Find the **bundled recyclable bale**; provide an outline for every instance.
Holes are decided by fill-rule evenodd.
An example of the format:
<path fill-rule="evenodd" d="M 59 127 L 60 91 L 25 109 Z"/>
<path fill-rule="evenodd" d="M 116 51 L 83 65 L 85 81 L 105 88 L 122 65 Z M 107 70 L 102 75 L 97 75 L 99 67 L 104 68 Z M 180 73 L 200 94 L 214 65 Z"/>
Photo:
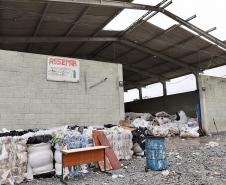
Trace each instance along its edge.
<path fill-rule="evenodd" d="M 22 182 L 25 179 L 27 170 L 27 153 L 26 140 L 21 137 L 0 137 L 0 184 L 18 184 Z"/>
<path fill-rule="evenodd" d="M 68 128 L 64 128 L 64 129 L 58 132 L 54 135 L 53 140 L 55 151 L 54 155 L 55 163 L 56 175 L 62 175 L 62 153 L 61 151 L 65 149 L 70 149 L 83 148 L 89 146 L 93 146 L 92 135 L 92 131 L 91 133 L 92 128 L 84 129 L 82 135 L 77 129 L 73 130 L 72 130 Z M 81 176 L 85 173 L 87 172 L 88 166 L 89 165 L 83 165 L 79 166 L 74 166 L 69 168 L 65 168 L 64 171 L 65 176 L 73 176 L 73 177 L 77 176 Z"/>
<path fill-rule="evenodd" d="M 133 145 L 132 138 L 132 133 L 128 130 L 118 127 L 114 127 L 109 129 L 104 130 L 104 132 L 112 147 L 116 155 L 119 160 L 124 159 L 126 159 L 127 160 L 132 158 L 133 153 L 132 149 Z"/>
<path fill-rule="evenodd" d="M 0 140 L 0 152 L 1 150 L 0 155 L 0 184 L 14 184 L 15 182 L 14 178 L 13 177 L 11 172 L 12 166 L 12 159 L 14 158 L 12 152 L 11 147 L 12 149 L 12 138 L 10 137 L 1 137 Z"/>

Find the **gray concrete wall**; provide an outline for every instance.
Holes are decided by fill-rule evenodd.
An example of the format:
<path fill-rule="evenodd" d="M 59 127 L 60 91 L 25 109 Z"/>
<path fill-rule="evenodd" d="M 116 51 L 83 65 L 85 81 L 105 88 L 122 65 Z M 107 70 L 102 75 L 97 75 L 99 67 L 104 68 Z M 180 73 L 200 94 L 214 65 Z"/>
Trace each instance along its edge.
<path fill-rule="evenodd" d="M 218 128 L 219 132 L 221 132 L 226 131 L 226 113 L 225 115 L 226 109 L 226 79 L 224 78 L 215 77 L 200 75 L 199 78 L 200 99 L 201 106 L 202 120 L 202 125 L 204 130 L 208 133 L 215 133 L 216 131 L 213 120 L 214 119 Z"/>
<path fill-rule="evenodd" d="M 123 80 L 122 73 L 122 66 L 118 64 L 113 64 L 94 61 L 80 60 L 80 83 L 56 82 L 46 81 L 47 61 L 48 56 L 44 55 L 31 54 L 9 51 L 0 50 L 0 128 L 17 129 L 21 128 L 48 127 L 53 127 L 67 124 L 94 125 L 100 125 L 108 123 L 118 123 L 118 121 L 124 117 L 123 88 L 118 86 L 118 82 Z M 89 87 L 98 82 L 99 82 L 105 78 L 109 78 L 105 82 L 91 89 Z"/>
<path fill-rule="evenodd" d="M 179 94 L 166 96 L 148 99 L 135 101 L 133 102 L 125 103 L 125 108 L 126 112 L 144 112 L 155 113 L 161 111 L 165 111 L 170 114 L 174 114 L 180 110 L 184 110 L 187 115 L 190 116 L 196 116 L 196 92 L 186 92 L 188 93 L 183 93 Z"/>

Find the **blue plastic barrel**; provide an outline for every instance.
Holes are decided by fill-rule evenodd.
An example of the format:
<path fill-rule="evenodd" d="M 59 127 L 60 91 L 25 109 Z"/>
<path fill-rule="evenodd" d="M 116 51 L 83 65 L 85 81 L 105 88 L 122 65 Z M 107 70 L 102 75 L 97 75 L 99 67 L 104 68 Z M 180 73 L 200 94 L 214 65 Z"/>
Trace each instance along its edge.
<path fill-rule="evenodd" d="M 165 139 L 162 137 L 148 137 L 150 138 L 146 138 L 145 146 L 146 150 L 146 169 L 149 169 L 157 171 L 166 170 L 167 168 L 166 152 L 165 143 Z"/>

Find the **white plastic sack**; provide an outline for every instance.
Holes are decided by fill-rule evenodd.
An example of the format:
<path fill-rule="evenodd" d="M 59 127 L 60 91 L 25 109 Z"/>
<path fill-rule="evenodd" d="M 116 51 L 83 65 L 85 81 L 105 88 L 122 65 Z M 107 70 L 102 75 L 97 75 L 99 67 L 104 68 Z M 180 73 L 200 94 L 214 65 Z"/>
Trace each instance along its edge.
<path fill-rule="evenodd" d="M 50 143 L 41 143 L 39 144 L 35 144 L 29 145 L 28 150 L 28 164 L 32 169 L 33 176 L 34 175 L 41 174 L 45 173 L 50 172 L 53 170 L 53 152 L 52 152 Z"/>
<path fill-rule="evenodd" d="M 57 164 L 58 163 L 62 164 L 62 152 L 58 150 L 56 150 L 54 154 L 54 158 Z"/>
<path fill-rule="evenodd" d="M 183 110 L 179 111 L 178 113 L 180 117 L 180 120 L 179 120 L 181 123 L 186 124 L 188 122 L 188 118 Z"/>
<path fill-rule="evenodd" d="M 33 168 L 37 168 L 53 162 L 53 154 L 51 150 L 40 150 L 42 151 L 37 151 L 29 153 L 28 157 L 28 161 L 31 167 Z"/>
<path fill-rule="evenodd" d="M 38 144 L 35 144 L 29 145 L 28 150 L 29 153 L 36 152 L 36 151 L 39 152 L 40 151 L 51 150 L 51 144 L 49 143 L 42 143 Z"/>
<path fill-rule="evenodd" d="M 196 138 L 200 136 L 199 135 L 198 131 L 199 127 L 189 128 L 191 127 L 183 127 L 182 129 L 181 127 L 180 137 L 187 138 L 188 137 L 192 138 Z"/>
<path fill-rule="evenodd" d="M 165 117 L 156 117 L 157 122 L 158 121 L 160 125 L 163 124 L 169 123 L 171 120 L 169 118 Z"/>
<path fill-rule="evenodd" d="M 133 148 L 134 153 L 137 154 L 144 152 L 138 143 L 134 143 Z"/>
<path fill-rule="evenodd" d="M 62 176 L 62 164 L 60 163 L 55 163 L 55 169 L 56 175 L 60 176 L 61 174 Z"/>
<path fill-rule="evenodd" d="M 43 166 L 37 168 L 33 168 L 32 167 L 33 175 L 41 174 L 49 172 L 53 170 L 53 163 L 48 163 L 50 164 L 47 164 Z"/>
<path fill-rule="evenodd" d="M 149 126 L 151 124 L 150 121 L 147 121 L 141 118 L 136 118 L 132 123 L 131 125 L 135 127 L 135 128 L 139 128 L 140 127 L 145 128 Z"/>

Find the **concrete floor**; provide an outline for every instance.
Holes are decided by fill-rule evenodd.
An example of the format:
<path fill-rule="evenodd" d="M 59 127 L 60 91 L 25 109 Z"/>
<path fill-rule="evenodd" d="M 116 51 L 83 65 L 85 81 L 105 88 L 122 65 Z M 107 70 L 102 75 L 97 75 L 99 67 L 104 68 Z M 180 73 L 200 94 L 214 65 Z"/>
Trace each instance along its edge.
<path fill-rule="evenodd" d="M 122 161 L 124 168 L 115 171 L 111 171 L 112 174 L 122 175 L 124 177 L 120 177 L 113 179 L 111 175 L 105 174 L 98 172 L 90 172 L 83 177 L 68 180 L 68 184 L 93 185 L 121 185 L 134 184 L 138 185 L 145 184 L 163 185 L 168 184 L 195 185 L 193 184 L 202 185 L 226 185 L 226 134 L 218 136 L 212 136 L 193 139 L 169 138 L 166 139 L 167 147 L 167 158 L 169 165 L 168 169 L 169 171 L 169 175 L 165 176 L 159 171 L 153 171 L 145 172 L 145 158 L 138 159 L 136 158 L 126 161 Z M 52 178 L 50 179 L 41 179 L 23 183 L 23 185 L 32 185 L 41 184 L 50 185 L 54 184 L 59 185 L 62 183 L 56 178 Z M 208 147 L 206 144 L 211 141 L 215 141 L 221 145 L 214 147 Z"/>

